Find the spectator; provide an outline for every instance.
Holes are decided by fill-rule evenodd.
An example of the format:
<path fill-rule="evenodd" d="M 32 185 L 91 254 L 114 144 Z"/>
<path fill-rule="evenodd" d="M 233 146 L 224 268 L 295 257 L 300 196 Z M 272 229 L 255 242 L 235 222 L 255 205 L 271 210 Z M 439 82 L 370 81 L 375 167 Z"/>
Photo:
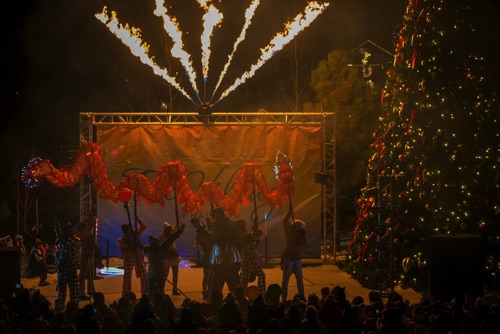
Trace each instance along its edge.
<path fill-rule="evenodd" d="M 226 334 L 235 329 L 236 326 L 242 324 L 242 316 L 237 303 L 233 295 L 229 293 L 224 300 L 221 308 L 218 314 L 219 318 L 220 325 L 220 329 L 223 334 Z"/>
<path fill-rule="evenodd" d="M 89 333 L 96 334 L 101 334 L 101 329 L 100 325 L 95 316 L 95 312 L 93 306 L 88 304 L 83 308 L 82 313 L 79 319 L 76 327 L 78 334 L 85 334 Z"/>
<path fill-rule="evenodd" d="M 250 334 L 257 333 L 258 330 L 265 327 L 267 320 L 266 315 L 266 311 L 268 307 L 264 300 L 263 296 L 259 294 L 255 300 L 249 305 L 249 309 L 247 322 L 247 326 Z"/>
<path fill-rule="evenodd" d="M 105 303 L 105 297 L 103 293 L 101 292 L 94 292 L 93 297 L 94 301 L 93 301 L 92 305 L 95 310 L 95 315 L 99 321 L 103 321 L 102 320 L 106 314 L 106 313 L 110 311 L 110 307 Z"/>
<path fill-rule="evenodd" d="M 328 333 L 326 327 L 319 321 L 318 316 L 318 311 L 314 306 L 310 305 L 306 307 L 305 314 L 305 319 L 302 320 L 299 327 L 299 332 L 302 334 L 324 334 Z"/>
<path fill-rule="evenodd" d="M 283 321 L 284 329 L 284 333 L 289 333 L 294 330 L 299 331 L 300 326 L 302 319 L 300 313 L 299 307 L 296 305 L 292 304 L 287 310 L 285 313 L 285 317 Z"/>
<path fill-rule="evenodd" d="M 382 321 L 378 333 L 382 334 L 389 333 L 397 333 L 404 334 L 409 333 L 409 327 L 404 323 L 402 318 L 403 312 L 400 308 L 395 307 L 385 308 L 382 314 Z"/>
<path fill-rule="evenodd" d="M 244 290 L 242 286 L 237 286 L 234 291 L 234 295 L 235 299 L 239 306 L 241 312 L 246 315 L 248 312 L 248 307 L 250 303 L 249 299 L 246 297 L 245 292 L 245 288 Z"/>
<path fill-rule="evenodd" d="M 339 331 L 342 327 L 343 313 L 342 307 L 341 307 L 332 294 L 329 294 L 326 298 L 324 302 L 319 311 L 319 318 L 322 323 L 327 327 L 330 333 L 335 333 Z"/>
<path fill-rule="evenodd" d="M 148 295 L 142 295 L 138 303 L 134 306 L 133 311 L 131 316 L 131 320 L 128 326 L 132 332 L 139 331 L 143 326 L 145 321 L 148 319 L 156 320 L 156 316 L 153 311 L 153 308 Z"/>
<path fill-rule="evenodd" d="M 176 325 L 173 330 L 173 334 L 196 334 L 198 330 L 194 322 L 194 319 L 192 310 L 188 308 L 184 308 L 181 312 L 180 320 Z"/>

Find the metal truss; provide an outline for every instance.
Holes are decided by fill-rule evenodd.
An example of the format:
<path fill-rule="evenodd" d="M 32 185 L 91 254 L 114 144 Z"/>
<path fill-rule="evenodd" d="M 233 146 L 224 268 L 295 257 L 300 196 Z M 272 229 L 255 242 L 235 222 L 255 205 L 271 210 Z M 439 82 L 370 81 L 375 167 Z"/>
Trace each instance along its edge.
<path fill-rule="evenodd" d="M 300 125 L 321 125 L 323 141 L 322 152 L 322 172 L 328 175 L 326 184 L 322 186 L 322 211 L 323 255 L 326 262 L 327 245 L 333 242 L 334 259 L 335 263 L 336 243 L 337 237 L 335 213 L 335 200 L 336 196 L 334 184 L 335 166 L 335 128 L 334 113 L 330 112 L 248 112 L 215 112 L 208 114 L 192 112 L 177 112 L 173 113 L 161 112 L 156 113 L 152 112 L 81 112 L 80 117 L 80 142 L 95 142 L 96 129 L 100 126 L 111 125 L 228 125 L 236 126 L 265 125 L 295 126 Z M 88 179 L 84 179 L 80 184 L 80 221 L 85 221 L 92 214 L 95 207 L 95 195 Z"/>
<path fill-rule="evenodd" d="M 293 125 L 306 125 L 323 124 L 327 118 L 333 115 L 333 113 L 297 113 L 272 112 L 234 113 L 216 112 L 209 114 L 202 114 L 194 112 L 162 113 L 127 112 L 129 113 L 80 113 L 80 126 L 89 127 L 103 125 L 134 125 L 138 124 L 163 125 L 195 125 L 208 124 L 219 125 L 226 124 L 233 125 L 266 124 Z"/>

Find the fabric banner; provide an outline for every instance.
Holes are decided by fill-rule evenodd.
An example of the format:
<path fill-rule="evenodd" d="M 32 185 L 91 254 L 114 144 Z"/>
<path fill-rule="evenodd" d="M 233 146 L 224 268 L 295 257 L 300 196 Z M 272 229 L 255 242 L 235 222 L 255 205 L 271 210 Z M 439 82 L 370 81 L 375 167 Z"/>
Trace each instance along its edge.
<path fill-rule="evenodd" d="M 271 125 L 230 125 L 211 125 L 167 126 L 157 125 L 119 126 L 98 126 L 97 139 L 111 183 L 117 184 L 130 174 L 143 174 L 153 183 L 157 175 L 156 171 L 169 162 L 178 161 L 185 166 L 190 185 L 194 192 L 206 181 L 214 180 L 227 195 L 230 191 L 241 167 L 250 162 L 260 164 L 267 184 L 272 189 L 277 186 L 274 169 L 277 150 L 289 157 L 293 168 L 296 193 L 291 199 L 295 218 L 306 222 L 306 234 L 307 240 L 304 252 L 305 258 L 321 258 L 321 185 L 314 183 L 314 173 L 321 170 L 321 128 L 316 125 L 307 126 Z M 149 235 L 159 236 L 165 221 L 173 225 L 186 223 L 186 228 L 176 245 L 182 257 L 196 259 L 199 255 L 194 243 L 195 232 L 189 221 L 191 213 L 183 213 L 182 205 L 177 205 L 178 214 L 176 219 L 176 205 L 173 196 L 165 199 L 165 206 L 154 203 L 149 205 L 144 201 L 130 201 L 128 208 L 133 225 L 135 213 L 148 227 L 140 240 L 147 245 Z M 287 202 L 280 208 L 272 208 L 256 194 L 256 199 L 249 198 L 249 205 L 241 207 L 238 218 L 246 220 L 250 230 L 256 202 L 260 230 L 267 234 L 267 251 L 270 258 L 280 257 L 285 245 L 283 219 L 290 208 Z M 104 256 L 109 242 L 109 256 L 121 256 L 116 240 L 122 236 L 121 225 L 130 223 L 124 204 L 98 198 L 97 209 L 99 222 L 98 231 L 99 246 Z M 257 251 L 260 258 L 265 256 L 264 235 Z M 203 218 L 211 212 L 208 205 L 201 213 Z"/>

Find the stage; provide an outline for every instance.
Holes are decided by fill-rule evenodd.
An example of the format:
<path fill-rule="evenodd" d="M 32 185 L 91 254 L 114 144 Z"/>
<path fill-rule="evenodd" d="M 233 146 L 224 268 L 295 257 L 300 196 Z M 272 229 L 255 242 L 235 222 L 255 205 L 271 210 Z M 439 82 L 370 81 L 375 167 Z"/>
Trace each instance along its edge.
<path fill-rule="evenodd" d="M 306 298 L 308 294 L 315 293 L 319 295 L 322 287 L 327 286 L 332 287 L 339 285 L 346 288 L 347 297 L 350 301 L 356 296 L 362 296 L 367 303 L 368 298 L 368 294 L 371 290 L 361 286 L 358 282 L 347 273 L 341 270 L 337 266 L 330 264 L 326 264 L 322 265 L 320 260 L 304 260 L 304 265 L 303 272 Z M 193 262 L 182 261 L 179 271 L 179 288 L 183 294 L 176 296 L 171 294 L 171 285 L 167 283 L 165 292 L 170 295 L 176 306 L 180 306 L 186 297 L 195 300 L 202 300 L 201 284 L 202 274 L 202 268 L 195 267 Z M 117 300 L 121 297 L 122 279 L 123 275 L 98 275 L 104 278 L 94 281 L 96 291 L 104 292 L 106 302 L 108 305 Z M 24 287 L 29 288 L 40 289 L 41 293 L 52 303 L 52 308 L 57 297 L 56 286 L 56 274 L 49 274 L 48 281 L 52 284 L 42 287 L 38 287 L 39 278 L 27 279 L 23 278 L 22 283 Z M 274 283 L 281 284 L 281 278 L 282 272 L 278 264 L 272 268 L 265 268 L 267 286 Z M 395 290 L 411 303 L 417 303 L 421 301 L 422 294 L 418 293 L 412 289 L 402 289 L 396 286 Z M 289 285 L 289 295 L 292 296 L 297 292 L 295 277 L 292 275 Z M 133 290 L 140 299 L 140 286 L 139 281 L 133 274 Z M 82 307 L 90 301 L 80 301 L 80 307 Z M 226 285 L 224 288 L 224 296 L 228 291 Z M 68 291 L 66 303 L 69 299 L 69 291 Z M 258 282 L 254 282 L 249 285 L 256 285 Z"/>

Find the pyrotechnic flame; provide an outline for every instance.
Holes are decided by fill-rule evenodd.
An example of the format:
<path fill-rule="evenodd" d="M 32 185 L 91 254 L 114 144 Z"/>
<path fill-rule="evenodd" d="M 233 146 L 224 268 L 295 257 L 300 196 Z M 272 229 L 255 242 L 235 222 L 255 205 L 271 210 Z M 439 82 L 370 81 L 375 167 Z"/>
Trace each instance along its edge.
<path fill-rule="evenodd" d="M 212 99 L 215 94 L 225 75 L 239 44 L 245 39 L 247 29 L 251 25 L 251 21 L 259 4 L 260 4 L 260 0 L 253 0 L 249 7 L 247 9 L 245 13 L 245 23 L 241 31 L 239 36 L 235 42 L 232 51 L 230 55 L 228 55 L 228 60 L 225 65 L 219 77 L 219 78 L 212 95 Z"/>
<path fill-rule="evenodd" d="M 108 14 L 107 7 L 104 7 L 102 13 L 95 14 L 96 18 L 106 25 L 109 30 L 114 34 L 127 46 L 128 46 L 134 56 L 138 57 L 143 63 L 151 67 L 155 74 L 165 79 L 170 84 L 181 92 L 186 97 L 190 100 L 193 101 L 191 97 L 184 91 L 176 81 L 175 78 L 170 76 L 166 70 L 158 66 L 148 54 L 149 49 L 149 45 L 142 40 L 140 32 L 140 29 L 128 26 L 128 23 L 124 26 L 120 24 L 114 11 L 111 11 L 111 15 Z"/>
<path fill-rule="evenodd" d="M 258 69 L 262 66 L 314 20 L 320 14 L 328 7 L 329 3 L 320 3 L 313 1 L 306 6 L 303 12 L 297 15 L 291 22 L 287 22 L 283 32 L 277 34 L 261 52 L 259 60 L 227 89 L 221 95 L 215 105 L 240 85 L 253 76 Z M 197 105 L 193 100 L 179 85 L 174 78 L 169 75 L 167 70 L 158 66 L 148 54 L 149 47 L 141 38 L 141 33 L 140 29 L 120 24 L 113 10 L 109 16 L 106 6 L 101 13 L 95 14 L 96 18 L 106 25 L 108 29 L 130 48 L 131 52 L 145 64 L 151 67 L 155 74 L 163 78 L 171 85 L 178 90 L 194 104 Z M 201 105 L 209 103 L 200 99 L 196 81 L 196 73 L 193 68 L 190 54 L 183 49 L 182 36 L 176 18 L 167 14 L 167 10 L 164 4 L 165 0 L 154 0 L 156 5 L 154 14 L 162 19 L 164 29 L 173 41 L 171 52 L 172 56 L 180 60 L 181 64 L 184 68 L 197 98 Z M 196 0 L 205 11 L 203 18 L 203 25 L 204 29 L 201 37 L 202 57 L 201 56 L 204 83 L 208 79 L 211 37 L 215 27 L 220 25 L 223 15 L 211 4 L 211 0 Z M 251 25 L 252 19 L 261 0 L 253 0 L 245 12 L 245 22 L 222 71 L 211 97 L 211 101 L 219 87 L 230 65 L 234 55 L 239 45 L 245 38 L 247 29 Z"/>
<path fill-rule="evenodd" d="M 202 66 L 204 81 L 207 81 L 208 77 L 209 64 L 209 60 L 211 53 L 210 47 L 211 43 L 210 43 L 213 30 L 216 26 L 219 26 L 223 18 L 223 14 L 218 11 L 212 4 L 208 4 L 206 0 L 198 0 L 198 2 L 205 11 L 203 18 L 203 25 L 204 29 L 201 37 L 202 55 Z"/>
<path fill-rule="evenodd" d="M 163 25 L 166 32 L 172 39 L 174 44 L 171 50 L 172 56 L 178 58 L 183 66 L 188 76 L 192 86 L 199 100 L 198 90 L 196 83 L 196 74 L 192 66 L 192 62 L 189 55 L 183 48 L 182 37 L 182 33 L 179 29 L 175 18 L 167 15 L 167 8 L 163 5 L 164 1 L 162 0 L 155 0 L 156 6 L 154 13 L 156 16 L 161 17 L 164 23 Z"/>
<path fill-rule="evenodd" d="M 256 71 L 270 59 L 274 54 L 280 50 L 298 34 L 304 29 L 320 14 L 328 7 L 329 3 L 320 4 L 316 2 L 312 2 L 308 4 L 303 13 L 298 14 L 293 21 L 286 24 L 285 31 L 276 35 L 265 48 L 261 49 L 262 53 L 257 63 L 251 66 L 250 70 L 246 72 L 238 79 L 225 91 L 221 95 L 219 99 L 215 104 L 217 103 L 225 97 L 236 88 L 254 75 Z"/>

